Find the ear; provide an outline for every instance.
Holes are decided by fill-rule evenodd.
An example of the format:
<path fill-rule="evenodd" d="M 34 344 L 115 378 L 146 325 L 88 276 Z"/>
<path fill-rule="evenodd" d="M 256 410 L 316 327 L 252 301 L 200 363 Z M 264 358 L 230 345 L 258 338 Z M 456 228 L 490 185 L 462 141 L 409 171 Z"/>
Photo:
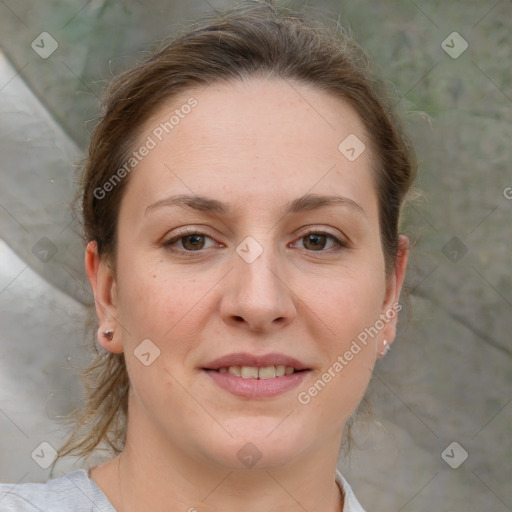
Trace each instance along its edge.
<path fill-rule="evenodd" d="M 101 260 L 99 255 L 96 241 L 91 241 L 87 244 L 85 256 L 85 268 L 94 296 L 96 312 L 99 322 L 98 337 L 98 341 L 101 346 L 107 350 L 114 353 L 123 353 L 123 348 L 120 326 L 117 320 L 118 316 L 117 303 L 117 287 L 114 274 L 108 262 Z M 102 333 L 108 330 L 114 330 L 111 340 Z"/>
<path fill-rule="evenodd" d="M 409 239 L 404 235 L 400 235 L 398 242 L 398 249 L 393 270 L 387 280 L 385 297 L 383 303 L 381 313 L 381 318 L 384 323 L 384 328 L 380 331 L 377 349 L 379 358 L 383 357 L 396 336 L 396 329 L 398 318 L 398 313 L 402 308 L 399 303 L 399 299 L 406 273 L 409 250 Z"/>

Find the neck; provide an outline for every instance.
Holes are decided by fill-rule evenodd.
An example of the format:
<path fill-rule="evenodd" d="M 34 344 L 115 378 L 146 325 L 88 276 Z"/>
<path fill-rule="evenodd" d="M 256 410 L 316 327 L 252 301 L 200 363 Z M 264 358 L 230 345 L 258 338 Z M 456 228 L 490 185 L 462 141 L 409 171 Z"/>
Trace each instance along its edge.
<path fill-rule="evenodd" d="M 207 512 L 221 510 L 225 512 L 258 512 L 265 510 L 324 512 L 343 512 L 343 494 L 335 480 L 336 462 L 341 438 L 333 433 L 332 439 L 323 439 L 322 443 L 295 454 L 291 462 L 262 466 L 257 464 L 251 468 L 243 468 L 225 465 L 211 459 L 196 446 L 169 443 L 168 437 L 142 418 L 134 414 L 129 422 L 125 447 L 121 455 L 103 465 L 92 468 L 91 477 L 104 493 L 118 512 L 128 512 L 142 510 L 162 511 L 179 510 L 190 512 Z"/>
<path fill-rule="evenodd" d="M 285 466 L 256 469 L 222 468 L 198 459 L 194 460 L 187 454 L 180 451 L 179 447 L 173 447 L 164 455 L 160 446 L 149 435 L 144 439 L 138 438 L 139 444 L 135 445 L 128 435 L 125 449 L 121 455 L 105 464 L 92 469 L 91 476 L 118 512 L 129 512 L 139 510 L 151 510 L 156 512 L 172 510 L 181 510 L 189 512 L 208 512 L 221 510 L 225 512 L 258 512 L 265 510 L 324 512 L 343 512 L 343 496 L 335 480 L 336 458 L 331 455 L 337 453 L 336 446 L 331 446 L 331 452 L 318 450 Z"/>

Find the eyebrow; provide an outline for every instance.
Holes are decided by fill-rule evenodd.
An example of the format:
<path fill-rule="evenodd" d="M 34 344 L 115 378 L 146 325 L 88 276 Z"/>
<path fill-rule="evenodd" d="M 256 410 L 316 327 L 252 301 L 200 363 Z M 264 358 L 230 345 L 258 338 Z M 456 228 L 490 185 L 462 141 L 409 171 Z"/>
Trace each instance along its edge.
<path fill-rule="evenodd" d="M 171 196 L 158 200 L 147 207 L 144 213 L 162 207 L 170 207 L 175 206 L 184 207 L 214 214 L 228 214 L 231 210 L 229 205 L 220 201 L 203 196 L 186 194 Z M 283 215 L 303 212 L 333 205 L 345 206 L 361 215 L 366 216 L 364 209 L 357 203 L 348 197 L 330 195 L 306 194 L 289 202 L 286 206 Z"/>

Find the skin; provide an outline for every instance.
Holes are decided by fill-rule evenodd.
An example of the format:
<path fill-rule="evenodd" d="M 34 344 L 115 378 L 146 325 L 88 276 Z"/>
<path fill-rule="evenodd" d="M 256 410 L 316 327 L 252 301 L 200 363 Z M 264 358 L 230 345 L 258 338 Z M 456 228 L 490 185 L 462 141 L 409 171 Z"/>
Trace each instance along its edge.
<path fill-rule="evenodd" d="M 255 78 L 190 91 L 156 113 L 141 132 L 140 141 L 192 95 L 199 103 L 133 170 L 121 204 L 118 227 L 118 249 L 115 273 L 107 259 L 98 257 L 95 241 L 87 244 L 86 269 L 96 300 L 100 331 L 115 329 L 112 342 L 99 334 L 99 341 L 109 352 L 124 352 L 131 384 L 126 448 L 120 456 L 92 470 L 92 477 L 118 510 L 248 511 L 275 510 L 298 511 L 342 511 L 342 497 L 334 477 L 344 424 L 362 398 L 385 339 L 390 345 L 396 334 L 396 315 L 306 406 L 298 402 L 298 393 L 307 390 L 348 348 L 361 331 L 372 325 L 398 301 L 406 269 L 409 242 L 402 235 L 393 273 L 386 277 L 378 223 L 378 203 L 373 179 L 371 143 L 356 112 L 345 102 L 310 86 L 278 80 Z M 314 369 L 300 386 L 277 397 L 253 400 L 236 397 L 218 387 L 200 368 L 217 357 L 240 351 L 261 354 L 277 351 L 300 359 Z M 146 208 L 153 203 L 174 194 L 199 194 L 228 203 L 232 211 L 221 215 L 168 206 Z M 343 204 L 282 216 L 286 203 L 307 193 L 346 196 L 364 211 Z M 352 163 L 338 149 L 340 142 L 353 132 L 366 144 L 366 150 Z M 245 262 L 235 249 L 249 235 L 263 247 L 263 253 L 252 263 Z M 134 351 L 143 339 L 151 339 L 161 354 L 147 367 L 135 357 Z M 172 248 L 197 255 L 188 258 L 163 245 L 186 226 L 208 236 L 201 240 L 179 239 Z M 236 454 L 247 442 L 252 442 L 263 456 L 255 466 L 246 469 Z M 328 237 L 317 249 L 305 238 L 304 228 L 313 233 L 327 231 L 349 245 L 336 252 L 336 243 Z"/>

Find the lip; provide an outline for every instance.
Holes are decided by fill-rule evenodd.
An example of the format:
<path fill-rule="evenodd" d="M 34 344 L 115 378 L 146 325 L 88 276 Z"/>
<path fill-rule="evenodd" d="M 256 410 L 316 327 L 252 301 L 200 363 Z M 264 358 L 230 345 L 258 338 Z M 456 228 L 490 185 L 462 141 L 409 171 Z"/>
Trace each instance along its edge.
<path fill-rule="evenodd" d="M 296 370 L 308 370 L 312 369 L 308 365 L 297 359 L 280 353 L 270 353 L 262 355 L 258 355 L 240 352 L 241 353 L 233 353 L 218 358 L 204 365 L 203 370 L 217 370 L 222 367 L 237 366 L 244 366 L 261 367 L 282 365 L 292 367 Z"/>
<path fill-rule="evenodd" d="M 207 375 L 219 386 L 223 389 L 237 396 L 252 399 L 273 397 L 279 395 L 296 387 L 310 374 L 310 370 L 306 370 L 283 376 L 266 379 L 242 378 L 229 373 L 222 373 L 212 370 L 203 369 L 202 371 Z"/>

